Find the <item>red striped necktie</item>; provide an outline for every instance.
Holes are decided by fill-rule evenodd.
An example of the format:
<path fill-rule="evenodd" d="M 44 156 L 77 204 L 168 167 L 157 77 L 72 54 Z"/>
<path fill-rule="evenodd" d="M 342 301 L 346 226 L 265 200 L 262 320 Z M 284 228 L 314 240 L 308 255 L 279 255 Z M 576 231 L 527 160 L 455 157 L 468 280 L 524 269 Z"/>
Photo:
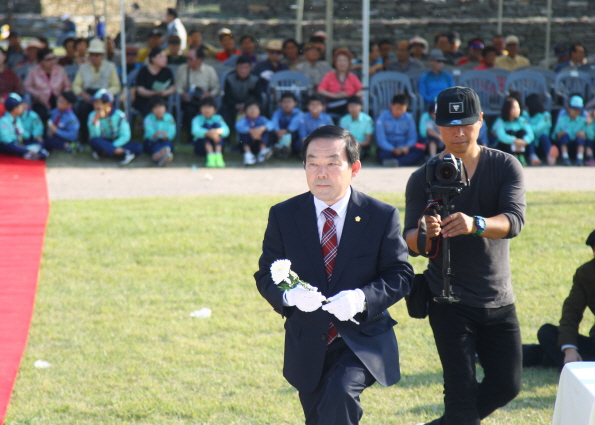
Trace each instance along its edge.
<path fill-rule="evenodd" d="M 334 225 L 334 218 L 337 214 L 333 209 L 329 208 L 322 211 L 326 220 L 323 229 L 321 243 L 323 257 L 327 278 L 327 282 L 331 282 L 332 274 L 338 248 L 338 242 L 335 223 Z M 338 331 L 331 321 L 330 322 L 327 339 L 327 345 L 330 345 L 338 336 Z"/>

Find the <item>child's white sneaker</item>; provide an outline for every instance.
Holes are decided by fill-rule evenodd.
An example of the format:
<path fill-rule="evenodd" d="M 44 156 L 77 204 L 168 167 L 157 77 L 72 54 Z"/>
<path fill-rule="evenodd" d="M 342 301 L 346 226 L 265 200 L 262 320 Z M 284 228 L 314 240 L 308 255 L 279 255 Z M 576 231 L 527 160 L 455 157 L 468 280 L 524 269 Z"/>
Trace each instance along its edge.
<path fill-rule="evenodd" d="M 244 155 L 244 165 L 254 165 L 256 162 L 256 158 L 252 152 L 245 152 Z"/>
<path fill-rule="evenodd" d="M 265 162 L 267 160 L 272 156 L 273 152 L 269 148 L 265 148 L 265 149 L 259 152 L 258 157 L 258 162 L 261 163 Z"/>

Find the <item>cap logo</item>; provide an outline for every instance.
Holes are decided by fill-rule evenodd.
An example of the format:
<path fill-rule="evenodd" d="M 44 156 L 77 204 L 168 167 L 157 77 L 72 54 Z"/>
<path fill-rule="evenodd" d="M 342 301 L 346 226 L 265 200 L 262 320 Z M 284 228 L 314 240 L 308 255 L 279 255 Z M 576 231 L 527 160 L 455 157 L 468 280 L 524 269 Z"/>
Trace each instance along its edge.
<path fill-rule="evenodd" d="M 450 125 L 462 125 L 462 121 L 460 120 L 452 120 L 451 122 L 450 120 Z"/>
<path fill-rule="evenodd" d="M 452 102 L 450 103 L 449 104 L 449 112 L 452 113 L 464 113 L 464 111 L 463 102 Z"/>

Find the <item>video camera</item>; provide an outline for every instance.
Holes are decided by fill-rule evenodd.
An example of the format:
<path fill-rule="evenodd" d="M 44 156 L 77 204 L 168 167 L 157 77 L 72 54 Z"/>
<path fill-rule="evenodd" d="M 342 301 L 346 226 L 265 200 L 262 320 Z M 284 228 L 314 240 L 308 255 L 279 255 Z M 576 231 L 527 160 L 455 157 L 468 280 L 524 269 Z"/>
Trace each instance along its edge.
<path fill-rule="evenodd" d="M 447 154 L 442 158 L 436 157 L 427 162 L 426 167 L 426 180 L 428 187 L 428 193 L 440 195 L 459 195 L 463 190 L 469 186 L 469 181 L 466 169 L 461 159 L 456 157 L 452 154 Z"/>

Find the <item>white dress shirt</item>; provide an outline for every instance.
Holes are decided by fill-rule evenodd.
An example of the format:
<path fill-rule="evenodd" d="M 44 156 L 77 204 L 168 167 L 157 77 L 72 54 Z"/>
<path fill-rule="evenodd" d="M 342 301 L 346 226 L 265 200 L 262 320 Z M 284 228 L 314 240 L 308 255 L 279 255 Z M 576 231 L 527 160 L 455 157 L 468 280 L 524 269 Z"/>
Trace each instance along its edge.
<path fill-rule="evenodd" d="M 337 239 L 337 243 L 340 243 L 341 236 L 345 221 L 347 208 L 351 193 L 351 187 L 348 187 L 345 195 L 338 201 L 330 207 L 338 214 L 334 218 L 334 222 L 336 229 Z M 314 202 L 316 211 L 319 240 L 322 240 L 322 234 L 324 225 L 326 221 L 326 216 L 321 212 L 330 206 L 329 205 L 322 201 L 314 197 Z"/>

